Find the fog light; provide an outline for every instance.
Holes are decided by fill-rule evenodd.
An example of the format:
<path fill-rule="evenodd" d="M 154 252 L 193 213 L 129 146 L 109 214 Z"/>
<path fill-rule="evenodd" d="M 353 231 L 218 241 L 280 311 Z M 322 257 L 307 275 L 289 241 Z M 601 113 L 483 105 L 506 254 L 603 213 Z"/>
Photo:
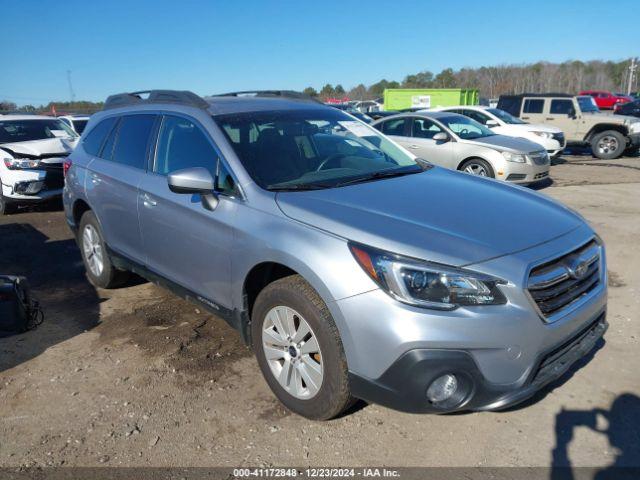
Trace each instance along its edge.
<path fill-rule="evenodd" d="M 458 382 L 455 376 L 451 374 L 446 374 L 439 377 L 431 383 L 427 390 L 427 397 L 430 402 L 435 403 L 439 403 L 449 399 L 454 395 L 458 387 Z"/>

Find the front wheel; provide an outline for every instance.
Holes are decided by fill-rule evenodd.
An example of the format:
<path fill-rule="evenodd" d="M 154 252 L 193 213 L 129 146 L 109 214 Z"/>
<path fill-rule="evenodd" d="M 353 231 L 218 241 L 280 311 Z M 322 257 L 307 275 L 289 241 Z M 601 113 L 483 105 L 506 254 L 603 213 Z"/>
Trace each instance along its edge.
<path fill-rule="evenodd" d="M 611 130 L 612 131 L 605 131 L 597 134 L 592 138 L 591 145 L 593 154 L 598 158 L 608 160 L 620 157 L 623 153 L 626 147 L 626 138 L 619 132 Z"/>
<path fill-rule="evenodd" d="M 315 420 L 328 420 L 340 414 L 353 403 L 349 388 L 347 364 L 338 330 L 327 307 L 314 289 L 298 274 L 272 282 L 258 296 L 253 309 L 251 330 L 253 346 L 259 366 L 270 388 L 281 402 L 290 410 L 304 417 Z"/>
<path fill-rule="evenodd" d="M 459 170 L 474 175 L 492 178 L 496 178 L 493 169 L 490 164 L 486 161 L 482 159 L 478 158 L 474 158 L 466 161 L 460 166 Z"/>

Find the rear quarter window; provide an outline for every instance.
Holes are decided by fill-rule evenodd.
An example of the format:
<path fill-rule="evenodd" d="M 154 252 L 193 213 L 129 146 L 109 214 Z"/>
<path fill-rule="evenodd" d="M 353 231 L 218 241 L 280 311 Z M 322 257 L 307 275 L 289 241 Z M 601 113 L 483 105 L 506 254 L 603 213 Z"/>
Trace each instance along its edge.
<path fill-rule="evenodd" d="M 93 156 L 99 156 L 101 148 L 106 138 L 116 121 L 116 117 L 110 117 L 99 122 L 86 136 L 83 141 L 83 149 L 89 154 Z"/>

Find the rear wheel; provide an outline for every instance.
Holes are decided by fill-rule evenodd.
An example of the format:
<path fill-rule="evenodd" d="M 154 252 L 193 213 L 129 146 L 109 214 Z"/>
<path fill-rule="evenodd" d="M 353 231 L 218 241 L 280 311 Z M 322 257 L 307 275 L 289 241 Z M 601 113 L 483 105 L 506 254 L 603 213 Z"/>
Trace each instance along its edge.
<path fill-rule="evenodd" d="M 92 284 L 100 288 L 114 288 L 120 286 L 127 280 L 129 273 L 115 268 L 109 256 L 100 226 L 93 212 L 89 210 L 83 214 L 78 235 L 78 241 L 86 270 L 87 276 Z"/>
<path fill-rule="evenodd" d="M 460 166 L 459 170 L 474 175 L 492 178 L 496 178 L 493 169 L 490 164 L 486 161 L 482 159 L 478 158 L 473 158 L 466 161 Z"/>
<path fill-rule="evenodd" d="M 314 289 L 298 274 L 272 282 L 258 295 L 252 313 L 252 342 L 260 368 L 270 388 L 281 402 L 292 411 L 312 420 L 327 420 L 339 415 L 354 402 L 349 390 L 347 364 L 338 330 L 327 307 Z"/>
<path fill-rule="evenodd" d="M 591 141 L 592 152 L 597 158 L 604 159 L 614 159 L 620 157 L 623 153 L 626 147 L 626 140 L 622 133 L 612 130 L 599 133 L 594 136 Z"/>

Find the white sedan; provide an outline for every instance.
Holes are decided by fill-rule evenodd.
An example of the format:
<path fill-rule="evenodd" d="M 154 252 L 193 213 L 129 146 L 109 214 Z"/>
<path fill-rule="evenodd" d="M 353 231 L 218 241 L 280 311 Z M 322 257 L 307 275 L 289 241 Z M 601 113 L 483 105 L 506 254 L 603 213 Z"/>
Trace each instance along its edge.
<path fill-rule="evenodd" d="M 505 111 L 495 108 L 480 106 L 457 106 L 455 107 L 447 107 L 432 109 L 432 111 L 447 111 L 464 115 L 486 126 L 496 133 L 502 135 L 524 138 L 539 144 L 544 147 L 551 158 L 555 158 L 561 154 L 566 145 L 565 135 L 559 128 L 536 124 L 529 124 Z"/>

